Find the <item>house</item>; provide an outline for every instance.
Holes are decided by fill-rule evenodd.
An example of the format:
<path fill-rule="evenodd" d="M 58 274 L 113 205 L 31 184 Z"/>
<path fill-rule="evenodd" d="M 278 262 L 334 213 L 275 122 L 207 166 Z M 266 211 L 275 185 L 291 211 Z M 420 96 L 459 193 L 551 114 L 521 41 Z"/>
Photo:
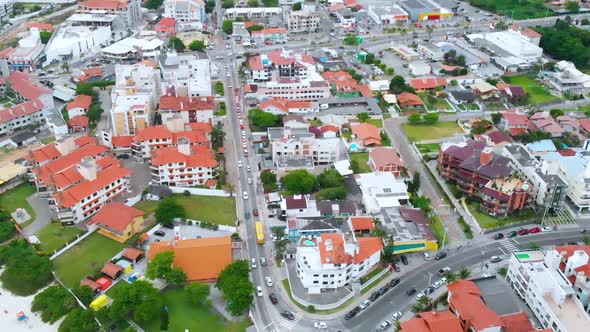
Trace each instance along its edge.
<path fill-rule="evenodd" d="M 92 96 L 82 94 L 77 96 L 70 102 L 66 106 L 66 110 L 70 119 L 78 115 L 86 115 L 89 109 L 92 104 Z"/>
<path fill-rule="evenodd" d="M 124 269 L 123 267 L 112 262 L 108 262 L 108 263 L 104 265 L 100 272 L 104 275 L 108 277 L 113 280 L 115 280 L 122 274 Z"/>
<path fill-rule="evenodd" d="M 270 97 L 268 98 L 264 98 L 260 103 L 259 108 L 264 111 L 272 114 L 279 115 L 295 113 L 299 114 L 300 113 L 311 113 L 319 111 L 319 107 L 316 103 L 308 101 L 295 101 L 277 97 Z"/>
<path fill-rule="evenodd" d="M 282 118 L 283 124 L 284 127 L 295 128 L 309 128 L 310 126 L 309 122 L 305 121 L 305 119 L 300 115 L 291 114 L 287 115 Z"/>
<path fill-rule="evenodd" d="M 291 217 L 287 219 L 287 228 L 285 232 L 290 242 L 298 242 L 303 237 L 317 237 L 325 233 L 337 233 L 342 231 L 341 223 L 336 218 L 324 216 L 308 217 L 301 216 L 303 217 Z"/>
<path fill-rule="evenodd" d="M 508 86 L 501 90 L 500 90 L 503 96 L 509 101 L 513 103 L 518 103 L 523 101 L 526 99 L 527 95 L 526 91 L 521 87 L 517 86 Z"/>
<path fill-rule="evenodd" d="M 377 147 L 369 152 L 369 158 L 368 162 L 370 166 L 373 171 L 386 172 L 390 172 L 396 177 L 400 177 L 403 172 L 405 172 L 405 165 L 404 163 L 395 149 L 388 147 Z"/>
<path fill-rule="evenodd" d="M 561 93 L 580 94 L 584 94 L 590 91 L 590 75 L 584 73 L 577 69 L 572 62 L 561 60 L 555 66 L 555 73 L 549 77 L 549 84 L 554 88 Z"/>
<path fill-rule="evenodd" d="M 337 127 L 333 125 L 327 124 L 320 127 L 320 131 L 323 138 L 336 138 L 338 135 L 340 131 L 338 127 Z"/>
<path fill-rule="evenodd" d="M 214 113 L 216 109 L 214 98 L 210 96 L 204 97 L 182 97 L 171 95 L 160 96 L 159 105 L 159 112 L 162 117 L 162 122 L 164 123 L 174 118 L 179 117 L 183 120 L 184 123 L 196 123 L 194 122 L 207 123 L 212 121 Z"/>
<path fill-rule="evenodd" d="M 371 124 L 367 123 L 359 123 L 361 124 L 352 125 L 351 128 L 352 133 L 354 136 L 354 140 L 359 147 L 380 146 L 381 144 L 381 133 L 379 128 Z"/>
<path fill-rule="evenodd" d="M 409 68 L 411 74 L 415 76 L 422 76 L 431 74 L 431 72 L 432 68 L 431 68 L 430 64 L 429 64 L 425 62 L 411 62 L 408 67 L 408 70 Z"/>
<path fill-rule="evenodd" d="M 502 132 L 497 130 L 492 130 L 494 131 L 489 132 L 479 135 L 474 136 L 475 139 L 483 142 L 489 146 L 503 146 L 509 144 L 513 142 L 511 138 Z"/>
<path fill-rule="evenodd" d="M 293 217 L 306 215 L 308 211 L 308 203 L 309 199 L 304 195 L 294 195 L 290 196 L 284 196 L 280 204 L 281 208 L 281 215 L 288 218 Z"/>
<path fill-rule="evenodd" d="M 77 115 L 73 117 L 67 122 L 68 128 L 68 132 L 73 133 L 86 131 L 89 127 L 89 120 L 88 116 L 84 115 Z"/>
<path fill-rule="evenodd" d="M 435 312 L 437 311 L 429 311 L 427 312 L 418 313 L 418 316 L 406 321 L 400 323 L 401 328 L 400 332 L 463 332 L 464 330 L 459 318 L 449 311 Z"/>
<path fill-rule="evenodd" d="M 375 172 L 371 173 L 363 173 L 354 175 L 356 183 L 360 187 L 362 194 L 362 201 L 365 207 L 367 213 L 378 213 L 382 208 L 403 206 L 407 204 L 409 199 L 407 191 L 407 186 L 403 180 L 397 178 L 390 172 Z"/>
<path fill-rule="evenodd" d="M 398 104 L 399 104 L 402 109 L 419 109 L 424 108 L 424 104 L 420 98 L 420 97 L 415 94 L 408 92 L 402 92 L 396 96 Z"/>
<path fill-rule="evenodd" d="M 88 223 L 88 225 L 97 225 L 99 233 L 114 240 L 122 243 L 135 234 L 141 231 L 144 227 L 144 212 L 135 208 L 126 205 L 120 202 L 113 202 L 103 206 L 91 219 Z"/>
<path fill-rule="evenodd" d="M 535 118 L 536 115 L 545 113 L 544 111 L 539 113 L 535 113 L 530 119 L 529 130 L 535 131 L 536 130 L 548 133 L 553 137 L 558 137 L 562 136 L 565 131 L 561 126 L 559 126 L 551 116 L 549 116 L 542 118 Z"/>
<path fill-rule="evenodd" d="M 457 105 L 470 103 L 474 103 L 477 99 L 477 95 L 474 93 L 470 91 L 466 90 L 462 90 L 460 91 L 452 91 L 448 92 L 448 97 L 451 102 Z"/>
<path fill-rule="evenodd" d="M 172 266 L 181 268 L 187 274 L 187 281 L 211 282 L 217 279 L 220 272 L 228 265 L 232 263 L 232 248 L 231 239 L 228 235 L 223 237 L 217 237 L 193 239 L 182 240 L 178 239 L 171 241 L 154 242 L 150 244 L 148 255 L 149 260 L 153 259 L 156 254 L 166 251 L 173 251 L 175 256 Z"/>
<path fill-rule="evenodd" d="M 356 214 L 356 205 L 354 201 L 350 200 L 335 200 L 327 201 L 317 201 L 316 205 L 320 215 L 325 216 L 339 218 L 346 218 Z"/>
<path fill-rule="evenodd" d="M 165 37 L 171 37 L 175 35 L 177 30 L 176 23 L 176 19 L 171 17 L 162 17 L 158 23 L 154 26 L 154 31 L 155 31 L 161 34 Z"/>
<path fill-rule="evenodd" d="M 584 119 L 580 119 L 579 121 L 581 132 L 583 132 L 586 136 L 590 135 L 590 119 L 586 118 L 582 118 Z"/>
<path fill-rule="evenodd" d="M 84 82 L 93 82 L 102 80 L 103 78 L 104 72 L 103 74 L 103 69 L 99 67 L 88 67 L 90 68 L 85 68 L 81 69 L 81 73 L 79 77 L 78 76 L 79 81 Z"/>
<path fill-rule="evenodd" d="M 425 77 L 423 78 L 414 78 L 410 79 L 409 85 L 413 88 L 418 92 L 424 92 L 437 89 L 438 86 L 444 88 L 449 84 L 445 78 L 429 77 Z"/>
<path fill-rule="evenodd" d="M 356 233 L 361 234 L 366 233 L 364 234 L 369 233 L 374 229 L 375 229 L 375 225 L 373 221 L 373 218 L 369 216 L 353 216 L 355 217 L 350 217 L 348 220 L 350 224 L 350 228 Z"/>
<path fill-rule="evenodd" d="M 135 263 L 143 259 L 145 253 L 141 250 L 137 249 L 138 248 L 129 247 L 124 250 L 122 254 L 122 257 L 133 263 Z"/>
<path fill-rule="evenodd" d="M 470 85 L 471 90 L 480 97 L 480 98 L 485 100 L 496 96 L 497 88 L 486 81 L 479 80 L 474 83 L 475 84 Z"/>
<path fill-rule="evenodd" d="M 509 133 L 510 137 L 514 137 L 528 132 L 529 124 L 529 119 L 526 115 L 518 113 L 514 111 L 507 111 L 501 113 L 502 117 L 498 125 L 499 129 Z"/>
<path fill-rule="evenodd" d="M 358 84 L 347 71 L 338 71 L 336 72 L 328 71 L 323 73 L 322 72 L 322 76 L 331 86 L 332 92 L 335 96 L 340 97 L 359 97 Z"/>
<path fill-rule="evenodd" d="M 579 132 L 580 128 L 580 123 L 578 119 L 571 117 L 568 115 L 561 115 L 563 116 L 559 116 L 555 119 L 558 125 L 562 127 L 566 132 Z"/>

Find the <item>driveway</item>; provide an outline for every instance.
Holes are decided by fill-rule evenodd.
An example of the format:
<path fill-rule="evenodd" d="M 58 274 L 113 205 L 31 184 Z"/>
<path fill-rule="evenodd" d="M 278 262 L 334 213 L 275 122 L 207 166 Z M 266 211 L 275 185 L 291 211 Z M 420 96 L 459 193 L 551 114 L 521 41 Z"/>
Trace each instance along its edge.
<path fill-rule="evenodd" d="M 28 202 L 34 210 L 36 214 L 36 218 L 34 222 L 28 226 L 23 230 L 24 234 L 28 236 L 38 232 L 48 224 L 51 220 L 50 215 L 51 215 L 47 199 L 42 198 L 35 194 L 34 194 L 27 198 Z"/>

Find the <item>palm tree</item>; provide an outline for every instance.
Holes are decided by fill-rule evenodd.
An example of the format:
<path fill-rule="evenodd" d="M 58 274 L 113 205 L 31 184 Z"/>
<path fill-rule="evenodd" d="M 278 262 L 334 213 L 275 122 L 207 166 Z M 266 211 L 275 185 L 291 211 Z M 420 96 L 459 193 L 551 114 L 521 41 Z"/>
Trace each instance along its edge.
<path fill-rule="evenodd" d="M 459 271 L 458 275 L 459 279 L 464 280 L 464 279 L 468 279 L 471 275 L 471 273 L 467 268 L 463 268 Z"/>
<path fill-rule="evenodd" d="M 230 194 L 230 197 L 233 197 L 233 194 L 235 190 L 235 186 L 233 184 L 229 183 L 228 182 L 225 186 L 226 192 L 227 190 Z"/>
<path fill-rule="evenodd" d="M 404 40 L 407 38 L 405 38 L 408 34 L 408 32 L 406 28 L 401 28 L 400 31 L 401 38 L 402 36 Z"/>
<path fill-rule="evenodd" d="M 429 296 L 424 296 L 419 299 L 416 302 L 412 307 L 411 309 L 415 314 L 429 310 L 432 306 L 433 305 L 432 300 Z"/>
<path fill-rule="evenodd" d="M 447 278 L 447 283 L 452 283 L 458 280 L 458 275 L 455 273 L 451 272 L 447 272 L 445 275 L 446 280 Z"/>

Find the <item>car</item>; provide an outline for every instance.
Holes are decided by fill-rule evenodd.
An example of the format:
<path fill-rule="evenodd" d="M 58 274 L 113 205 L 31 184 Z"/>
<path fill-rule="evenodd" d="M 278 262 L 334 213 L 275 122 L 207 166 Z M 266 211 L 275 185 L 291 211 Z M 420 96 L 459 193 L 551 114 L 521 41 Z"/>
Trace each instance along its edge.
<path fill-rule="evenodd" d="M 426 260 L 430 259 L 430 254 L 427 252 L 423 252 L 423 256 L 425 259 Z"/>
<path fill-rule="evenodd" d="M 252 184 L 252 179 L 250 178 L 248 178 L 247 181 L 248 184 Z"/>
<path fill-rule="evenodd" d="M 262 266 L 266 266 L 267 264 L 266 258 L 265 257 L 261 257 L 260 260 L 261 267 Z"/>
<path fill-rule="evenodd" d="M 390 322 L 387 320 L 386 320 L 380 324 L 377 329 L 379 331 L 384 331 L 391 326 L 391 322 Z"/>
<path fill-rule="evenodd" d="M 248 164 L 247 166 L 246 169 L 247 167 L 247 172 L 251 172 L 251 168 Z"/>
<path fill-rule="evenodd" d="M 502 233 L 498 233 L 494 235 L 493 238 L 493 239 L 497 240 L 502 239 L 504 238 L 504 234 Z"/>
<path fill-rule="evenodd" d="M 491 277 L 491 274 L 485 273 L 483 275 L 482 273 L 482 278 L 487 278 Z"/>
<path fill-rule="evenodd" d="M 539 233 L 541 232 L 541 228 L 539 227 L 534 227 L 528 230 L 529 235 L 530 234 L 534 234 Z"/>
<path fill-rule="evenodd" d="M 259 216 L 259 214 L 258 209 L 254 209 L 253 211 L 253 215 L 255 216 Z"/>
<path fill-rule="evenodd" d="M 418 300 L 423 297 L 426 296 L 424 293 L 421 292 L 417 294 L 415 298 L 417 299 L 415 300 Z"/>
<path fill-rule="evenodd" d="M 417 289 L 415 288 L 410 288 L 412 289 L 408 289 L 406 292 L 407 295 L 410 296 L 411 296 L 417 292 Z"/>
<path fill-rule="evenodd" d="M 447 282 L 447 281 L 446 277 L 441 278 L 439 281 L 441 284 L 446 284 Z"/>
<path fill-rule="evenodd" d="M 261 286 L 257 286 L 257 295 L 258 297 L 262 297 L 263 295 L 262 287 Z"/>
<path fill-rule="evenodd" d="M 314 325 L 315 328 L 318 329 L 327 329 L 327 323 L 325 322 L 315 322 Z"/>
<path fill-rule="evenodd" d="M 444 267 L 438 271 L 438 273 L 441 277 L 442 276 L 450 272 L 451 271 L 450 267 Z"/>
<path fill-rule="evenodd" d="M 393 279 L 389 282 L 388 282 L 387 286 L 391 288 L 392 288 L 396 286 L 400 283 L 400 278 L 395 278 Z"/>
<path fill-rule="evenodd" d="M 248 199 L 248 194 L 245 190 L 243 193 L 243 199 L 246 200 Z"/>
<path fill-rule="evenodd" d="M 361 310 L 365 310 L 371 303 L 371 301 L 370 300 L 366 300 L 362 302 L 359 307 L 360 307 Z"/>
<path fill-rule="evenodd" d="M 432 288 L 437 289 L 441 287 L 443 285 L 439 282 L 441 281 L 435 281 L 437 282 L 433 283 L 431 287 L 434 287 Z"/>
<path fill-rule="evenodd" d="M 518 230 L 518 235 L 523 236 L 521 235 L 526 235 L 530 232 L 529 231 L 528 229 L 521 228 L 523 229 Z"/>
<path fill-rule="evenodd" d="M 408 260 L 407 256 L 402 254 L 401 256 L 400 254 L 400 258 L 402 262 L 404 265 L 408 265 Z"/>
<path fill-rule="evenodd" d="M 503 259 L 499 256 L 495 255 L 495 256 L 490 257 L 490 262 L 494 263 L 499 262 Z"/>
<path fill-rule="evenodd" d="M 242 145 L 243 148 L 247 148 L 247 144 L 244 142 Z"/>
<path fill-rule="evenodd" d="M 396 272 L 400 272 L 401 271 L 400 267 L 396 264 L 393 264 L 393 267 Z"/>
<path fill-rule="evenodd" d="M 369 298 L 370 300 L 374 302 L 375 301 L 379 298 L 381 294 L 378 293 L 380 292 L 373 292 Z"/>
<path fill-rule="evenodd" d="M 244 129 L 244 125 L 245 124 L 241 123 L 239 125 L 241 129 Z"/>
<path fill-rule="evenodd" d="M 173 229 L 175 228 L 175 225 L 171 223 L 165 223 L 167 224 L 162 224 L 162 225 L 164 228 Z"/>
<path fill-rule="evenodd" d="M 268 287 L 272 287 L 273 285 L 272 279 L 269 277 L 265 277 L 265 281 Z"/>
<path fill-rule="evenodd" d="M 294 314 L 289 311 L 285 311 L 287 310 L 281 312 L 281 316 L 282 316 L 290 320 L 294 320 L 295 318 Z"/>
<path fill-rule="evenodd" d="M 512 231 L 508 233 L 508 238 L 512 238 L 518 235 L 518 232 L 516 231 Z"/>
<path fill-rule="evenodd" d="M 549 232 L 553 230 L 553 228 L 551 227 L 546 227 L 548 226 L 544 227 L 540 230 L 543 232 Z"/>
<path fill-rule="evenodd" d="M 356 316 L 361 310 L 360 307 L 357 306 L 350 311 L 344 315 L 344 319 L 347 320 L 349 320 Z"/>
<path fill-rule="evenodd" d="M 238 163 L 238 167 L 242 167 L 243 165 L 241 160 L 239 160 Z"/>
<path fill-rule="evenodd" d="M 393 320 L 396 321 L 400 319 L 403 315 L 402 312 L 398 312 L 400 311 L 396 312 L 395 312 L 392 317 Z"/>
<path fill-rule="evenodd" d="M 435 289 L 432 287 L 430 286 L 426 288 L 423 292 L 425 295 L 429 295 L 433 293 Z"/>
<path fill-rule="evenodd" d="M 165 232 L 163 231 L 158 231 L 160 230 L 156 231 L 155 230 L 154 235 L 157 236 L 161 237 L 165 236 Z"/>
<path fill-rule="evenodd" d="M 251 260 L 251 268 L 253 269 L 257 268 L 257 265 L 256 260 L 257 259 L 253 258 Z"/>
<path fill-rule="evenodd" d="M 388 291 L 389 291 L 390 288 L 388 286 L 385 286 L 381 287 L 378 291 L 378 292 L 380 296 L 384 294 Z"/>
<path fill-rule="evenodd" d="M 278 303 L 278 299 L 274 293 L 270 293 L 269 296 L 269 298 L 272 304 L 276 304 Z"/>
<path fill-rule="evenodd" d="M 245 219 L 249 220 L 250 218 L 250 213 L 249 212 L 245 212 Z"/>
<path fill-rule="evenodd" d="M 447 253 L 443 251 L 438 252 L 435 256 L 435 260 L 439 260 L 445 258 L 447 255 Z"/>

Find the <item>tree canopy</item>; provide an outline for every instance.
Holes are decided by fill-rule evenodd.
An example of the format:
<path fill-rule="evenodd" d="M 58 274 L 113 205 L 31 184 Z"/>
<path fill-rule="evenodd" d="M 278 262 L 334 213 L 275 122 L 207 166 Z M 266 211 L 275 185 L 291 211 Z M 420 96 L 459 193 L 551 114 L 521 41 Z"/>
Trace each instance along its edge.
<path fill-rule="evenodd" d="M 154 10 L 160 8 L 162 5 L 164 1 L 165 0 L 146 0 L 144 4 L 144 7 Z"/>
<path fill-rule="evenodd" d="M 40 39 L 42 44 L 47 44 L 52 35 L 52 33 L 48 31 L 43 30 L 39 32 Z"/>
<path fill-rule="evenodd" d="M 189 45 L 189 49 L 192 51 L 204 51 L 206 47 L 204 41 L 200 40 L 193 40 Z"/>
<path fill-rule="evenodd" d="M 578 67 L 584 68 L 589 65 L 590 57 L 590 31 L 578 28 L 563 20 L 557 19 L 553 27 L 538 27 L 534 29 L 542 34 L 540 45 L 547 54 L 556 59 L 568 60 L 572 62 Z"/>
<path fill-rule="evenodd" d="M 190 302 L 196 305 L 203 303 L 206 300 L 210 293 L 210 286 L 207 284 L 196 282 L 192 282 L 184 287 L 186 297 L 187 297 Z"/>
<path fill-rule="evenodd" d="M 50 286 L 34 297 L 31 309 L 34 312 L 41 312 L 41 318 L 44 322 L 48 322 L 52 324 L 77 306 L 75 299 L 66 289 L 60 286 Z"/>
<path fill-rule="evenodd" d="M 551 117 L 555 119 L 556 118 L 565 114 L 563 110 L 559 109 L 551 109 L 550 112 Z"/>
<path fill-rule="evenodd" d="M 222 23 L 222 31 L 227 34 L 230 35 L 233 33 L 233 20 L 224 20 Z"/>
<path fill-rule="evenodd" d="M 9 213 L 3 210 L 0 210 L 0 243 L 9 240 L 15 234 L 16 230 L 11 217 Z"/>
<path fill-rule="evenodd" d="M 217 280 L 216 287 L 222 292 L 226 305 L 226 309 L 233 315 L 237 316 L 249 309 L 253 302 L 254 298 L 254 286 L 249 278 L 249 263 L 245 260 L 237 260 L 223 269 L 220 273 Z"/>
<path fill-rule="evenodd" d="M 181 39 L 177 37 L 170 37 L 169 40 L 168 46 L 174 49 L 178 52 L 180 52 L 184 51 L 186 47 Z"/>
<path fill-rule="evenodd" d="M 283 185 L 286 190 L 293 194 L 308 194 L 317 190 L 318 186 L 318 182 L 314 175 L 309 173 L 305 170 L 295 170 L 286 175 L 282 180 Z"/>
<path fill-rule="evenodd" d="M 301 2 L 298 2 L 294 3 L 292 7 L 293 11 L 298 11 L 302 9 L 302 4 Z"/>
<path fill-rule="evenodd" d="M 357 118 L 359 121 L 364 123 L 365 122 L 370 118 L 369 114 L 366 112 L 362 112 L 357 114 Z"/>
<path fill-rule="evenodd" d="M 347 34 L 343 40 L 343 44 L 349 46 L 354 46 L 359 45 L 359 41 L 357 35 L 351 34 Z"/>
<path fill-rule="evenodd" d="M 275 174 L 269 170 L 265 170 L 260 173 L 260 178 L 262 183 L 265 190 L 266 191 L 276 191 L 278 188 L 276 174 Z"/>
<path fill-rule="evenodd" d="M 273 126 L 278 125 L 280 121 L 280 117 L 271 113 L 265 112 L 259 109 L 253 109 L 248 112 L 248 117 L 251 122 L 255 125 L 259 127 L 263 127 L 265 128 Z"/>
<path fill-rule="evenodd" d="M 114 289 L 112 294 L 113 302 L 108 313 L 110 319 L 116 322 L 131 318 L 139 323 L 151 320 L 158 314 L 162 305 L 162 298 L 159 293 L 160 292 L 148 282 L 143 280 L 138 280 L 130 284 Z"/>
<path fill-rule="evenodd" d="M 478 135 L 478 134 L 482 134 L 488 130 L 488 128 L 490 128 L 492 124 L 491 122 L 487 120 L 482 119 L 478 121 L 473 123 L 471 131 L 471 134 Z"/>
<path fill-rule="evenodd" d="M 412 87 L 406 84 L 405 79 L 403 76 L 397 75 L 395 76 L 394 76 L 390 82 L 389 88 L 391 93 L 395 94 L 399 94 L 403 92 L 410 92 L 414 93 L 415 91 Z"/>
<path fill-rule="evenodd" d="M 0 278 L 4 288 L 20 296 L 25 296 L 33 294 L 43 287 L 47 285 L 53 280 L 52 269 L 52 263 L 47 256 L 41 256 L 23 239 L 18 239 L 10 242 L 8 246 L 0 247 L 0 263 L 4 265 L 4 270 Z"/>
<path fill-rule="evenodd" d="M 318 175 L 317 180 L 320 187 L 324 189 L 326 188 L 330 188 L 343 186 L 344 182 L 343 176 L 335 169 L 328 169 Z"/>
<path fill-rule="evenodd" d="M 347 191 L 346 190 L 343 186 L 338 186 L 340 187 L 326 188 L 319 191 L 315 194 L 315 199 L 318 200 L 342 200 L 346 199 L 347 195 Z"/>
<path fill-rule="evenodd" d="M 146 271 L 146 276 L 151 279 L 161 278 L 174 285 L 179 285 L 185 282 L 187 278 L 186 273 L 179 267 L 173 267 L 174 253 L 173 251 L 164 251 L 157 254 L 152 258 L 148 264 Z"/>
<path fill-rule="evenodd" d="M 59 327 L 58 332 L 95 332 L 99 330 L 98 325 L 94 318 L 93 311 L 91 310 L 85 310 L 81 308 L 76 308 L 69 313 Z"/>
<path fill-rule="evenodd" d="M 156 210 L 155 211 L 155 216 L 158 222 L 165 225 L 169 225 L 173 223 L 174 218 L 183 218 L 186 216 L 186 212 L 183 206 L 177 203 L 174 197 L 169 197 L 160 201 Z"/>

